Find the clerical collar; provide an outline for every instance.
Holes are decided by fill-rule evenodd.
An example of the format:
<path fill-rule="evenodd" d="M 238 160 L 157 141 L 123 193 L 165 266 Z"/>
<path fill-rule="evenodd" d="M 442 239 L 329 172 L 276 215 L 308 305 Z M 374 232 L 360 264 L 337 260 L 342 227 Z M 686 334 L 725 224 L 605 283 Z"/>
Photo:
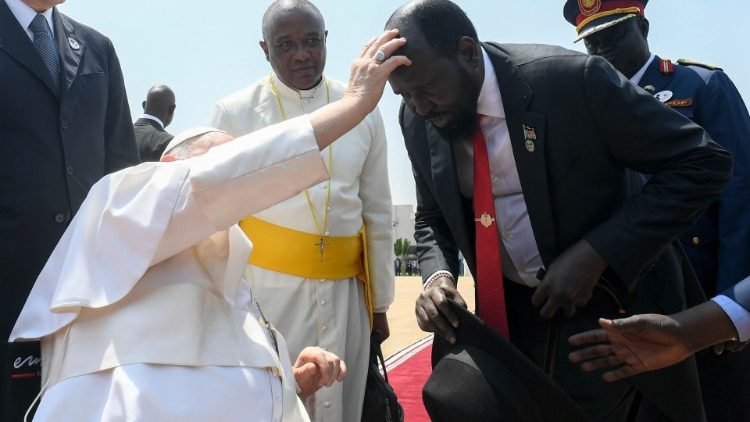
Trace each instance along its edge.
<path fill-rule="evenodd" d="M 307 100 L 315 98 L 325 94 L 325 76 L 322 76 L 320 82 L 312 88 L 307 90 L 300 90 L 287 86 L 276 74 L 272 72 L 273 77 L 280 95 L 284 97 L 300 100 Z"/>
<path fill-rule="evenodd" d="M 645 73 L 655 58 L 655 54 L 653 53 L 652 52 L 649 58 L 639 71 L 630 78 L 631 83 L 636 84 L 634 85 L 639 85 L 642 78 Z"/>

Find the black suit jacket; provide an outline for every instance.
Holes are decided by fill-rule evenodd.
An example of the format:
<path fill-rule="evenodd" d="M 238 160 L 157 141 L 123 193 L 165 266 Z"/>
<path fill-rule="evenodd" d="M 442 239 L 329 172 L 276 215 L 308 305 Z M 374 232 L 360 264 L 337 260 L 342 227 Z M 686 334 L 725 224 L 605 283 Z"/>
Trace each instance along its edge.
<path fill-rule="evenodd" d="M 135 139 L 137 144 L 141 161 L 145 162 L 150 161 L 156 162 L 160 160 L 161 156 L 169 142 L 173 139 L 173 136 L 167 132 L 156 122 L 152 120 L 144 118 L 139 118 L 134 124 Z"/>
<path fill-rule="evenodd" d="M 714 143 L 702 128 L 666 107 L 622 77 L 603 59 L 551 46 L 484 44 L 497 74 L 517 169 L 535 239 L 544 265 L 549 266 L 557 256 L 581 239 L 587 239 L 610 266 L 599 284 L 629 313 L 651 312 L 672 313 L 684 308 L 686 288 L 693 292 L 699 287 L 689 267 L 684 273 L 685 255 L 671 245 L 679 233 L 691 226 L 711 201 L 717 198 L 731 176 L 731 157 Z M 447 139 L 427 120 L 402 105 L 400 120 L 407 150 L 411 160 L 417 188 L 417 210 L 415 220 L 417 251 L 424 278 L 441 269 L 458 275 L 458 250 L 463 254 L 472 273 L 476 274 L 475 226 L 471 200 L 460 193 L 453 148 L 456 139 Z M 659 372 L 632 380 L 637 387 L 666 414 L 685 414 L 679 409 L 702 412 L 695 368 L 689 363 L 665 376 Z M 532 152 L 526 148 L 524 127 L 533 128 L 537 138 Z M 636 172 L 652 175 L 647 184 Z M 682 386 L 688 393 L 675 393 Z M 683 406 L 686 399 L 696 406 Z"/>
<path fill-rule="evenodd" d="M 110 40 L 92 29 L 78 23 L 54 10 L 55 34 L 61 65 L 60 93 L 55 90 L 51 77 L 28 36 L 4 2 L 0 1 L 0 156 L 3 160 L 0 175 L 0 337 L 6 339 L 40 270 L 91 186 L 104 175 L 139 162 L 120 65 Z"/>
<path fill-rule="evenodd" d="M 678 234 L 692 224 L 711 201 L 718 196 L 729 179 L 732 159 L 713 142 L 704 130 L 629 83 L 603 59 L 551 46 L 484 44 L 497 74 L 515 159 L 532 227 L 543 263 L 546 267 L 563 251 L 582 238 L 587 239 L 609 264 L 613 287 L 624 307 L 631 300 L 638 281 L 660 264 L 662 253 Z M 464 254 L 471 272 L 475 274 L 474 226 L 471 198 L 464 198 L 459 191 L 452 139 L 447 139 L 427 120 L 402 105 L 400 121 L 417 186 L 416 240 L 422 274 L 427 277 L 439 269 L 458 274 L 458 249 Z M 534 129 L 537 137 L 533 153 L 526 149 L 523 125 Z M 682 277 L 656 281 L 660 292 L 666 282 L 682 293 Z M 681 267 L 680 252 L 670 251 L 669 269 Z M 685 304 L 681 299 L 665 303 L 665 312 L 675 311 Z M 652 175 L 648 183 L 629 169 Z"/>

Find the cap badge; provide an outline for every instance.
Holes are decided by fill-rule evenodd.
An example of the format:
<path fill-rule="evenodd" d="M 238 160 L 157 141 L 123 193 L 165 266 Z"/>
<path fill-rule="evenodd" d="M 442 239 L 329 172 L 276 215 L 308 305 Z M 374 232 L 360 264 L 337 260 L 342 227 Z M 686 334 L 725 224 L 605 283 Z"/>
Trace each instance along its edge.
<path fill-rule="evenodd" d="M 658 100 L 663 103 L 665 103 L 670 100 L 673 96 L 673 92 L 668 90 L 664 90 L 666 91 L 661 91 L 653 95 Z"/>
<path fill-rule="evenodd" d="M 589 17 L 595 14 L 600 10 L 601 6 L 601 0 L 578 0 L 579 9 L 581 14 L 584 16 Z"/>

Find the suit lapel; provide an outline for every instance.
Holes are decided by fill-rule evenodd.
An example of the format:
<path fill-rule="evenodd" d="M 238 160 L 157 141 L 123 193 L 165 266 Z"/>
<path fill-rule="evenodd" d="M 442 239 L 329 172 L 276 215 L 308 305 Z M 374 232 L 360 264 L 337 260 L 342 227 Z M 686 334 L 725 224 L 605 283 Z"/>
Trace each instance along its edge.
<path fill-rule="evenodd" d="M 537 244 L 543 262 L 547 267 L 557 254 L 557 250 L 546 167 L 546 115 L 526 110 L 533 96 L 533 92 L 519 74 L 518 70 L 507 54 L 494 46 L 485 44 L 484 46 L 488 53 L 495 69 L 502 98 L 514 156 L 524 197 Z"/>
<path fill-rule="evenodd" d="M 451 226 L 459 229 L 453 235 L 464 253 L 468 262 L 474 262 L 474 256 L 467 256 L 473 252 L 472 236 L 470 234 L 473 227 L 467 226 L 467 219 L 463 206 L 464 200 L 460 192 L 453 148 L 453 141 L 449 140 L 442 136 L 432 124 L 425 120 L 426 132 L 429 145 L 432 179 L 434 185 L 440 192 L 436 197 L 445 213 L 445 221 L 460 222 L 460 224 Z"/>
<path fill-rule="evenodd" d="M 60 55 L 61 73 L 61 94 L 64 94 L 71 86 L 78 72 L 78 69 L 86 46 L 84 42 L 76 36 L 74 27 L 70 21 L 55 8 L 53 12 L 53 18 L 55 22 L 55 34 L 58 50 Z"/>
<path fill-rule="evenodd" d="M 50 73 L 36 51 L 24 28 L 22 28 L 4 1 L 0 1 L 0 50 L 6 51 L 10 57 L 26 68 L 42 82 L 46 85 L 55 96 L 59 98 L 58 90 L 54 86 Z"/>

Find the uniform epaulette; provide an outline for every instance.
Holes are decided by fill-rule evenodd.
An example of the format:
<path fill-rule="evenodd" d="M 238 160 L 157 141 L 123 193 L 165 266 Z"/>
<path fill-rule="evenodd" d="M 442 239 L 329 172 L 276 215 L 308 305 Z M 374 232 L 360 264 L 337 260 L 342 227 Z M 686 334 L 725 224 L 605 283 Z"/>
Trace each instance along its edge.
<path fill-rule="evenodd" d="M 698 62 L 688 59 L 679 59 L 678 58 L 677 63 L 684 66 L 696 66 L 704 68 L 710 70 L 722 70 L 721 68 L 716 66 L 702 63 Z"/>

